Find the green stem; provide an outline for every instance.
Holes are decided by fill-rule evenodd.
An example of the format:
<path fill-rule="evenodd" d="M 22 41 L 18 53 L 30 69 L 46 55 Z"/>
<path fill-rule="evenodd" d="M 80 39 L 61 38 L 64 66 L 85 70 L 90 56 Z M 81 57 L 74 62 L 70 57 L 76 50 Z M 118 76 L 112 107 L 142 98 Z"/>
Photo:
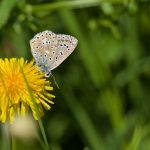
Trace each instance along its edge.
<path fill-rule="evenodd" d="M 109 2 L 113 4 L 113 3 L 117 4 L 115 3 L 119 4 L 123 4 L 122 0 L 75 0 L 73 1 L 61 1 L 50 3 L 43 4 L 37 5 L 27 5 L 25 9 L 26 12 L 31 12 L 35 13 L 43 11 L 50 11 L 64 9 L 75 9 L 80 8 L 91 7 L 98 6 L 105 2 L 105 3 Z"/>
<path fill-rule="evenodd" d="M 87 7 L 96 6 L 100 4 L 103 0 L 88 0 L 84 1 L 78 0 L 74 0 L 76 1 L 62 1 L 51 3 L 36 5 L 33 6 L 29 5 L 26 7 L 27 12 L 29 10 L 33 12 L 33 13 L 36 12 L 42 11 L 57 10 L 63 8 L 70 8 L 68 9 L 73 8 L 71 9 L 76 8 Z"/>
<path fill-rule="evenodd" d="M 41 139 L 39 135 L 36 136 L 37 139 L 40 143 L 43 149 L 45 149 L 45 145 L 43 141 Z"/>
<path fill-rule="evenodd" d="M 40 117 L 40 113 L 38 107 L 36 103 L 32 92 L 29 85 L 27 80 L 23 71 L 23 69 L 20 65 L 21 69 L 25 83 L 26 83 L 30 96 L 35 109 L 38 119 L 38 123 L 42 134 L 45 145 L 45 147 L 47 150 L 51 150 L 50 146 L 49 146 L 48 142 L 44 128 L 42 121 Z"/>
<path fill-rule="evenodd" d="M 12 136 L 12 150 L 17 150 L 16 145 L 16 138 L 15 140 L 14 136 Z"/>
<path fill-rule="evenodd" d="M 2 127 L 2 142 L 1 149 L 4 150 L 10 150 L 11 145 L 10 147 L 11 144 L 10 141 L 10 136 L 9 131 L 8 127 L 9 128 L 7 123 L 5 124 L 4 124 L 0 127 Z"/>

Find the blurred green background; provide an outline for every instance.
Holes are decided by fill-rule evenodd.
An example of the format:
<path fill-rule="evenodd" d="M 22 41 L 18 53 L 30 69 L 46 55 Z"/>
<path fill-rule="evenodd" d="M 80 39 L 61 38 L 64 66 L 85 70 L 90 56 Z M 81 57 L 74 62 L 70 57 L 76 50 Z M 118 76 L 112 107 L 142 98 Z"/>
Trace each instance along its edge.
<path fill-rule="evenodd" d="M 56 97 L 54 100 L 55 104 L 52 107 L 51 111 L 45 111 L 45 116 L 42 118 L 50 146 L 51 145 L 52 150 L 150 150 L 150 0 L 71 0 L 65 1 L 49 0 L 2 0 L 0 3 L 0 58 L 11 57 L 24 57 L 27 61 L 32 59 L 29 43 L 29 40 L 37 33 L 46 30 L 50 30 L 56 33 L 68 34 L 77 37 L 79 42 L 76 49 L 65 62 L 64 62 L 56 69 L 53 72 L 60 89 L 56 87 L 51 77 L 50 79 L 54 87 L 53 93 Z M 17 150 L 33 149 L 39 150 L 43 149 L 37 140 L 22 141 L 22 139 L 17 139 Z M 1 134 L 0 144 L 2 145 L 3 134 Z"/>

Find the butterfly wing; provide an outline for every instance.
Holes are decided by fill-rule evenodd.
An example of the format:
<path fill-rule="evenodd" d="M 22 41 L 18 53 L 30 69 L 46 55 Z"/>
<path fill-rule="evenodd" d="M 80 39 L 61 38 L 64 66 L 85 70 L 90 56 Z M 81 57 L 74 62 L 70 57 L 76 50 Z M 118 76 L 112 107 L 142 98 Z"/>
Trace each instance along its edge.
<path fill-rule="evenodd" d="M 50 31 L 45 31 L 35 35 L 33 39 L 30 40 L 31 51 L 33 56 L 40 71 L 45 73 L 49 75 L 50 71 L 54 69 L 62 63 L 74 50 L 77 45 L 78 41 L 75 37 L 69 35 L 59 34 L 58 35 Z"/>
<path fill-rule="evenodd" d="M 45 32 L 41 32 L 35 35 L 33 39 L 30 40 L 31 51 L 33 56 L 35 59 L 36 63 L 40 70 L 40 71 L 45 72 L 47 72 L 51 70 L 51 63 L 52 65 L 55 60 L 55 58 L 57 47 L 57 41 L 56 37 L 57 38 L 56 34 L 50 31 L 43 31 Z"/>
<path fill-rule="evenodd" d="M 51 66 L 51 70 L 55 69 L 58 66 L 73 52 L 77 45 L 78 41 L 75 37 L 68 35 L 61 34 L 57 34 L 56 36 L 57 44 L 57 48 L 55 57 L 52 65 Z"/>

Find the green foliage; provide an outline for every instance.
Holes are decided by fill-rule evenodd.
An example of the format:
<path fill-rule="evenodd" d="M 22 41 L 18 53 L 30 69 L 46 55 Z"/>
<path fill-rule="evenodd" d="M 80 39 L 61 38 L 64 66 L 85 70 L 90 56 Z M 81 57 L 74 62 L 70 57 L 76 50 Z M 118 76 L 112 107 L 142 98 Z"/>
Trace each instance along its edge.
<path fill-rule="evenodd" d="M 61 88 L 59 89 L 53 84 L 56 97 L 52 111 L 46 112 L 44 117 L 42 118 L 48 139 L 51 146 L 52 150 L 140 150 L 150 150 L 150 88 L 149 84 L 150 76 L 150 55 L 149 51 L 150 47 L 150 22 L 149 11 L 150 3 L 148 0 L 139 0 L 138 2 L 134 0 L 82 0 L 58 1 L 22 0 L 18 1 L 12 0 L 2 0 L 0 3 L 0 55 L 2 58 L 7 57 L 24 57 L 30 61 L 32 58 L 29 45 L 29 40 L 37 33 L 44 30 L 51 30 L 56 33 L 61 33 L 73 35 L 80 41 L 76 49 L 70 57 L 56 69 L 52 72 Z M 43 149 L 35 141 L 27 142 L 21 142 L 18 138 L 16 141 L 16 147 L 21 150 L 28 149 Z M 0 143 L 2 148 L 3 142 Z"/>

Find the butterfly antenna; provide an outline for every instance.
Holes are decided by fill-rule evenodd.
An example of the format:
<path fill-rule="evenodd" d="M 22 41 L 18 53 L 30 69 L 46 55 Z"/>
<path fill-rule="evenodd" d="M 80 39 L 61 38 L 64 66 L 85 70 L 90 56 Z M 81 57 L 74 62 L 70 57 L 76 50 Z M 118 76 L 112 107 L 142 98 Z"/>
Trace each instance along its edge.
<path fill-rule="evenodd" d="M 54 82 L 58 89 L 60 89 L 60 88 L 57 83 L 55 79 L 55 78 L 51 72 L 52 79 L 53 77 Z"/>

